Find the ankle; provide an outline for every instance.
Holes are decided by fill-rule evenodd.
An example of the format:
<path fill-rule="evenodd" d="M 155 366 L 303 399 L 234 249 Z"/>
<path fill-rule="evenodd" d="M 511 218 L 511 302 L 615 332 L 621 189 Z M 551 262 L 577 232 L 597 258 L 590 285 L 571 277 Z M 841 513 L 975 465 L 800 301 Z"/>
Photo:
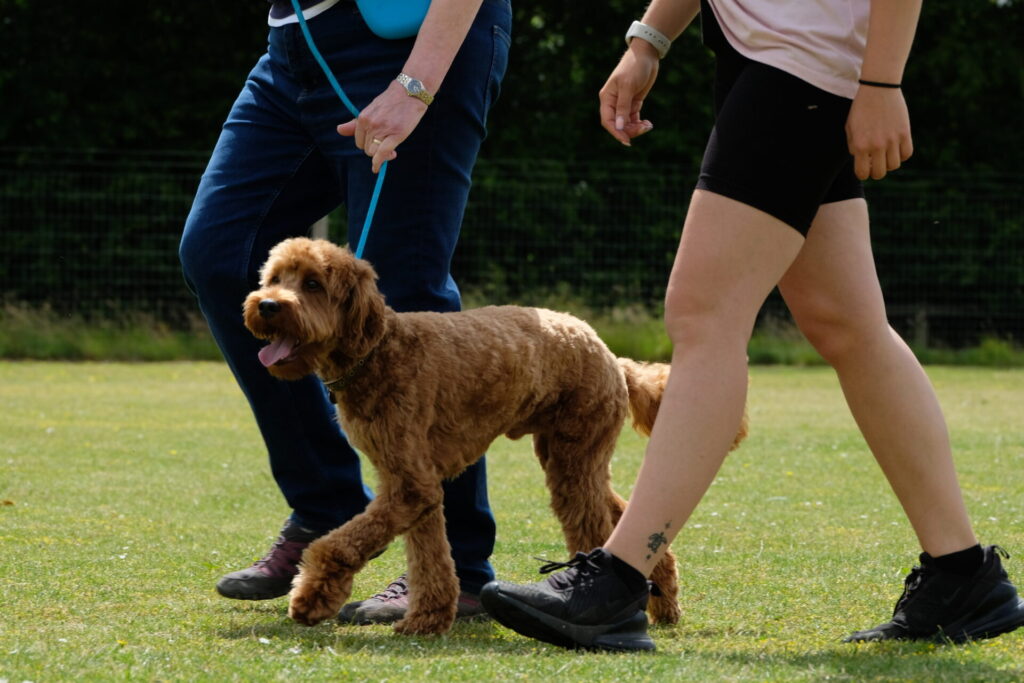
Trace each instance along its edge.
<path fill-rule="evenodd" d="M 647 588 L 647 578 L 645 574 L 632 565 L 616 556 L 606 549 L 603 549 L 609 559 L 609 566 L 616 575 L 626 586 L 632 592 L 638 592 Z"/>
<path fill-rule="evenodd" d="M 969 577 L 977 573 L 984 563 L 984 552 L 980 544 L 975 545 L 962 550 L 946 554 L 936 557 L 932 557 L 932 561 L 936 567 L 944 571 L 961 576 Z"/>

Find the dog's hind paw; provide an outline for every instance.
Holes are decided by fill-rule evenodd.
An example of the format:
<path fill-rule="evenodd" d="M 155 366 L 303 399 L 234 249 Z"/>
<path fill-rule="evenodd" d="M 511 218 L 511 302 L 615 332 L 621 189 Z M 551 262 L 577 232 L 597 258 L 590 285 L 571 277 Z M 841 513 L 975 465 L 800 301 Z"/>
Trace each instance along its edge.
<path fill-rule="evenodd" d="M 677 624 L 681 616 L 681 609 L 679 604 L 674 598 L 670 598 L 665 596 L 657 597 L 652 597 L 649 602 L 647 610 L 652 622 L 658 624 Z"/>

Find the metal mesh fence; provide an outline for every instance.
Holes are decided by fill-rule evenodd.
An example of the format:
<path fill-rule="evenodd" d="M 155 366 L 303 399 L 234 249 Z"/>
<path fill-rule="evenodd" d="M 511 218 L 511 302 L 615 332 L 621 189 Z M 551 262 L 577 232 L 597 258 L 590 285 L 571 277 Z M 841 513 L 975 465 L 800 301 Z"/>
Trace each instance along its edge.
<path fill-rule="evenodd" d="M 0 149 L 0 294 L 5 301 L 103 319 L 140 312 L 176 327 L 194 319 L 198 310 L 181 277 L 176 244 L 207 156 L 201 153 L 159 154 Z M 567 164 L 534 160 L 480 160 L 453 270 L 462 288 L 478 299 L 496 303 L 549 301 L 554 295 L 596 308 L 625 305 L 660 306 L 696 169 L 653 169 L 648 166 Z M 918 342 L 962 346 L 988 334 L 1024 340 L 1024 176 L 927 174 L 903 171 L 868 188 L 875 253 L 893 325 Z M 768 315 L 785 315 L 781 300 L 774 294 L 764 309 Z M 330 217 L 330 235 L 345 235 L 341 212 Z"/>

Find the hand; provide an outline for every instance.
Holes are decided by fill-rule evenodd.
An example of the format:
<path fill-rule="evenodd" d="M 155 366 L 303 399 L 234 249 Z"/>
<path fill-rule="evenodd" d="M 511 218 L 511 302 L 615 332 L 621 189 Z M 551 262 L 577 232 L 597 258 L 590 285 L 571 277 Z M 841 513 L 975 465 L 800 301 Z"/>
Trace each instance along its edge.
<path fill-rule="evenodd" d="M 648 120 L 640 119 L 640 112 L 644 99 L 652 87 L 656 79 L 659 66 L 658 55 L 653 46 L 641 39 L 634 39 L 607 81 L 599 92 L 601 124 L 614 138 L 629 147 L 632 139 L 653 130 L 653 124 Z"/>
<path fill-rule="evenodd" d="M 337 126 L 338 133 L 344 136 L 354 136 L 355 145 L 372 158 L 372 172 L 378 173 L 383 163 L 395 159 L 397 155 L 396 149 L 413 131 L 426 111 L 427 105 L 416 98 L 409 96 L 401 85 L 393 81 L 386 90 L 362 110 L 357 118 Z"/>
<path fill-rule="evenodd" d="M 854 157 L 854 172 L 859 179 L 864 180 L 870 177 L 877 180 L 883 178 L 887 172 L 895 170 L 913 154 L 913 148 L 908 110 L 901 90 L 861 85 L 854 99 L 847 120 L 846 129 L 849 151 Z"/>

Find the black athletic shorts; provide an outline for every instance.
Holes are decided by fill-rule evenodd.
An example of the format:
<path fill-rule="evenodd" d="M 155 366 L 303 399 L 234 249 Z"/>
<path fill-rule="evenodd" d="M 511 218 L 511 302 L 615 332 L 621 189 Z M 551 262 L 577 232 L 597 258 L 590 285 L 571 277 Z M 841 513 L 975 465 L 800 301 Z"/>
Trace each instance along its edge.
<path fill-rule="evenodd" d="M 825 91 L 781 70 L 746 58 L 734 50 L 724 36 L 707 1 L 702 0 L 701 21 L 704 43 L 716 55 L 715 102 L 716 120 L 704 155 L 697 187 L 731 198 L 770 214 L 806 235 L 820 205 L 864 196 L 862 183 L 855 176 L 845 134 L 845 124 L 852 101 Z"/>

